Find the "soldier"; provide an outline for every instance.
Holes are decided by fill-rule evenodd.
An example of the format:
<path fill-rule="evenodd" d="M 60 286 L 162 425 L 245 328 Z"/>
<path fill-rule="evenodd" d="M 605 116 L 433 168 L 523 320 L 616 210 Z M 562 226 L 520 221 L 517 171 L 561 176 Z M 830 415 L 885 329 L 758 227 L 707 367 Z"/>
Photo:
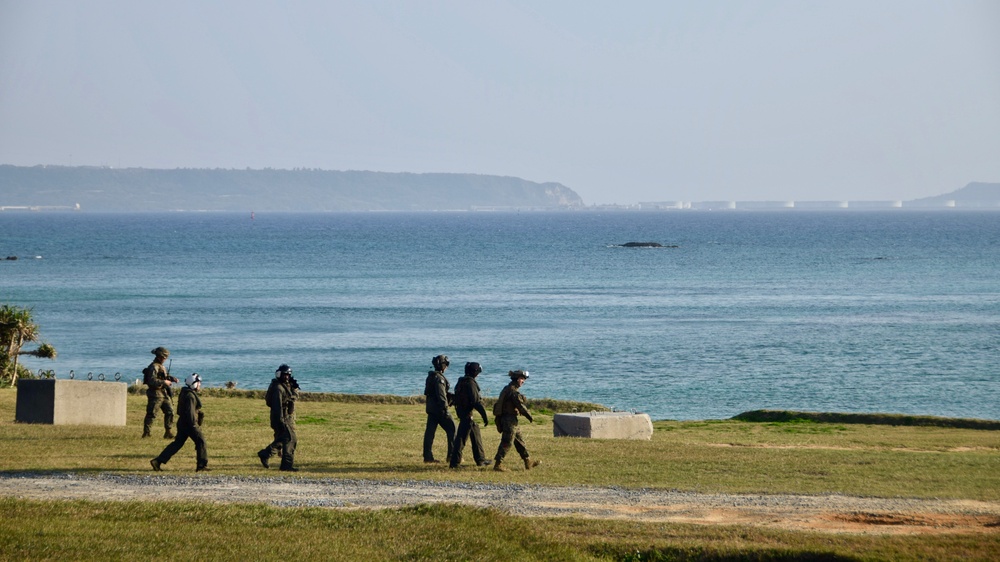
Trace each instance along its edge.
<path fill-rule="evenodd" d="M 429 371 L 425 383 L 425 388 L 427 421 L 423 443 L 423 458 L 425 463 L 438 463 L 433 454 L 433 442 L 438 425 L 445 430 L 447 441 L 447 458 L 451 459 L 452 455 L 456 428 L 448 410 L 451 403 L 450 384 L 443 374 L 450 364 L 446 355 L 439 355 L 432 358 L 433 371 Z"/>
<path fill-rule="evenodd" d="M 454 398 L 454 404 L 459 422 L 450 460 L 450 468 L 456 468 L 462 463 L 462 455 L 467 439 L 471 438 L 473 457 L 477 466 L 489 466 L 493 461 L 486 459 L 480 430 L 474 419 L 473 412 L 478 411 L 482 418 L 484 426 L 488 426 L 488 420 L 485 408 L 482 402 L 480 391 L 476 378 L 482 371 L 481 365 L 476 362 L 470 362 L 465 364 L 465 375 L 457 381 Z"/>
<path fill-rule="evenodd" d="M 152 424 L 156 417 L 158 408 L 164 412 L 164 439 L 171 439 L 175 437 L 173 431 L 174 413 L 172 401 L 172 383 L 179 382 L 177 378 L 170 376 L 163 364 L 169 356 L 170 351 L 163 347 L 157 347 L 150 352 L 156 357 L 153 362 L 143 370 L 144 383 L 147 387 L 147 407 L 142 436 L 143 438 L 150 437 Z"/>
<path fill-rule="evenodd" d="M 193 373 L 185 379 L 185 386 L 181 391 L 178 401 L 178 412 L 177 435 L 173 442 L 168 444 L 158 456 L 149 461 L 154 471 L 161 471 L 161 464 L 166 464 L 182 447 L 189 437 L 194 442 L 196 453 L 196 472 L 206 471 L 208 461 L 205 441 L 201 429 L 204 414 L 201 410 L 201 403 L 198 393 L 202 385 L 202 377 L 197 373 Z"/>
<path fill-rule="evenodd" d="M 280 470 L 295 472 L 299 471 L 294 466 L 294 455 L 297 443 L 294 412 L 295 402 L 299 393 L 299 386 L 297 382 L 292 376 L 292 369 L 286 364 L 281 364 L 278 369 L 265 395 L 265 401 L 270 409 L 270 422 L 274 435 L 274 440 L 257 454 L 264 468 L 269 468 L 269 459 L 278 454 L 281 458 Z"/>
<path fill-rule="evenodd" d="M 518 428 L 518 415 L 525 417 L 531 424 L 534 420 L 525 405 L 527 399 L 518 391 L 529 377 L 528 371 L 516 370 L 508 372 L 511 382 L 501 392 L 497 402 L 494 407 L 494 414 L 496 426 L 501 435 L 501 442 L 496 453 L 494 471 L 503 472 L 508 470 L 502 466 L 502 461 L 512 445 L 523 460 L 525 469 L 528 470 L 539 465 L 540 461 L 530 459 L 529 454 Z"/>

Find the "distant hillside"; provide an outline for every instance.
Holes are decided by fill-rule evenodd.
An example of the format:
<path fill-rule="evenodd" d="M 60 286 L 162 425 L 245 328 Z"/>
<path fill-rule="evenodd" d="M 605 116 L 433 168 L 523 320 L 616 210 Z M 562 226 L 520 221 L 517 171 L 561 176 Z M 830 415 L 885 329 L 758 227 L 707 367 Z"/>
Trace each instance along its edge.
<path fill-rule="evenodd" d="M 77 204 L 85 211 L 247 210 L 288 211 L 434 210 L 489 208 L 570 208 L 583 206 L 583 200 L 572 189 L 557 183 L 537 183 L 513 177 L 439 173 L 426 174 L 370 172 L 364 171 L 183 169 L 166 170 L 127 168 L 42 166 L 26 167 L 0 165 L 0 207 L 71 207 Z"/>
<path fill-rule="evenodd" d="M 972 182 L 962 188 L 946 194 L 918 199 L 906 202 L 906 207 L 921 207 L 925 206 L 932 207 L 951 206 L 967 208 L 1000 208 L 1000 183 Z"/>

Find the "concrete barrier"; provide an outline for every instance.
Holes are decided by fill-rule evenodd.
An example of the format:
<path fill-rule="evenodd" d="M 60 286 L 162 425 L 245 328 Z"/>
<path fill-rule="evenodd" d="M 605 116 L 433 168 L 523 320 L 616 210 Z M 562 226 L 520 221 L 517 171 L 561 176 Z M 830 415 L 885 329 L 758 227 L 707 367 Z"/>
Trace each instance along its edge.
<path fill-rule="evenodd" d="M 127 383 L 107 382 L 50 379 L 28 380 L 18 380 L 15 418 L 16 422 L 61 425 L 97 425 L 126 426 Z"/>
<path fill-rule="evenodd" d="M 636 439 L 647 440 L 651 439 L 653 431 L 652 423 L 648 414 L 636 414 L 625 412 L 592 412 L 588 413 L 565 413 L 555 414 L 553 418 L 553 433 L 555 437 L 568 436 L 601 439 Z"/>

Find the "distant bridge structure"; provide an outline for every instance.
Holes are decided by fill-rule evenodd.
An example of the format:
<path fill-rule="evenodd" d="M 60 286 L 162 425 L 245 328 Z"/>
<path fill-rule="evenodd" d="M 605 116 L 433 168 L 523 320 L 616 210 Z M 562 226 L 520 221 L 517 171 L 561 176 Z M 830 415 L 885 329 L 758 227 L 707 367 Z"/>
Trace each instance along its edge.
<path fill-rule="evenodd" d="M 834 200 L 830 201 L 808 200 L 804 201 L 785 200 L 781 201 L 683 201 L 639 202 L 638 208 L 645 211 L 670 210 L 824 210 L 847 209 L 851 210 L 910 209 L 1000 209 L 1000 201 L 982 200 L 943 200 L 934 202 L 890 200 Z"/>
<path fill-rule="evenodd" d="M 0 212 L 5 211 L 78 211 L 82 208 L 79 203 L 72 206 L 54 206 L 38 205 L 16 206 L 0 206 Z"/>

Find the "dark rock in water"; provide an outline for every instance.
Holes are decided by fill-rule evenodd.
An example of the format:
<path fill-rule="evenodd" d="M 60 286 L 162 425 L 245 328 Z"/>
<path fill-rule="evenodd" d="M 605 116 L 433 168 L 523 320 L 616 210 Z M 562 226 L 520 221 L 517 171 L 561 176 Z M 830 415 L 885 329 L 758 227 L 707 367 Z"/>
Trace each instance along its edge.
<path fill-rule="evenodd" d="M 16 256 L 8 256 L 7 255 L 6 260 L 12 260 L 10 261 L 16 260 L 19 258 Z"/>

